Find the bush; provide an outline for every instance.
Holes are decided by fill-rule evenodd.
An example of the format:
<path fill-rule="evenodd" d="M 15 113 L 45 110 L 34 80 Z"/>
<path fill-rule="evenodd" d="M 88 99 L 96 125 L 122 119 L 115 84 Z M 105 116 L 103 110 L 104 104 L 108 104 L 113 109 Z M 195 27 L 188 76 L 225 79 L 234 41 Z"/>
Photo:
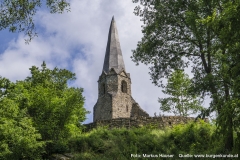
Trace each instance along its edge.
<path fill-rule="evenodd" d="M 218 139 L 215 133 L 216 129 L 215 125 L 210 124 L 203 121 L 193 122 L 187 124 L 183 124 L 177 125 L 172 128 L 167 128 L 163 130 L 146 127 L 128 129 L 124 128 L 108 130 L 107 128 L 99 128 L 83 134 L 76 137 L 69 142 L 69 148 L 72 148 L 72 151 L 76 153 L 75 159 L 92 159 L 90 160 L 99 159 L 119 159 L 123 160 L 126 159 L 130 159 L 131 154 L 160 154 L 158 153 L 167 154 L 173 154 L 176 156 L 179 154 L 217 154 L 219 151 L 223 143 Z M 140 159 L 147 159 L 145 158 L 137 158 Z M 189 160 L 192 158 L 188 158 Z"/>

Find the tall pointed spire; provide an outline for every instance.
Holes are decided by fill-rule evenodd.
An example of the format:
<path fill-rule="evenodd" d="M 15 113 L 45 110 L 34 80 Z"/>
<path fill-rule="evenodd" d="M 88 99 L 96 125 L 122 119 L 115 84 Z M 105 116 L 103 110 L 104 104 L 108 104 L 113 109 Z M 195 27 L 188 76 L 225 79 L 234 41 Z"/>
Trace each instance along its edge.
<path fill-rule="evenodd" d="M 113 15 L 110 27 L 108 36 L 108 40 L 106 49 L 104 63 L 103 67 L 103 71 L 108 72 L 109 72 L 110 69 L 113 68 L 118 72 L 123 69 L 125 69 L 125 67 L 123 59 L 122 52 L 120 47 L 119 36 L 118 38 L 118 33 L 115 20 Z"/>

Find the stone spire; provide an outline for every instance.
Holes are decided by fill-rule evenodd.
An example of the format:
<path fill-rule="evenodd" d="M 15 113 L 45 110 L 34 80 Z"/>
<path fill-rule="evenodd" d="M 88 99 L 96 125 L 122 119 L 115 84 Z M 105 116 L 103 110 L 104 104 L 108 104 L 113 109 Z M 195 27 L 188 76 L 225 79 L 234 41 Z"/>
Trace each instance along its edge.
<path fill-rule="evenodd" d="M 117 73 L 123 69 L 125 69 L 125 67 L 123 59 L 122 52 L 120 47 L 119 36 L 118 38 L 118 33 L 115 20 L 114 21 L 114 17 L 112 17 L 112 19 L 110 27 L 108 36 L 108 40 L 106 49 L 104 62 L 103 67 L 103 72 L 104 70 L 107 74 L 111 68 L 114 68 Z"/>

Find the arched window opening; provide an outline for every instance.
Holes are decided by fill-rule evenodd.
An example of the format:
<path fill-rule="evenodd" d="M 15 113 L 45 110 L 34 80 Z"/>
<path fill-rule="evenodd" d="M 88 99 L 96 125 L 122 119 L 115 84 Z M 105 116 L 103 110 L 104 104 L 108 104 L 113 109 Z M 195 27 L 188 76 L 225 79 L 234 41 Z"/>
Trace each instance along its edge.
<path fill-rule="evenodd" d="M 102 87 L 103 94 L 105 94 L 105 84 L 103 82 Z"/>
<path fill-rule="evenodd" d="M 126 81 L 123 80 L 121 84 L 121 90 L 123 93 L 127 93 L 127 85 Z"/>

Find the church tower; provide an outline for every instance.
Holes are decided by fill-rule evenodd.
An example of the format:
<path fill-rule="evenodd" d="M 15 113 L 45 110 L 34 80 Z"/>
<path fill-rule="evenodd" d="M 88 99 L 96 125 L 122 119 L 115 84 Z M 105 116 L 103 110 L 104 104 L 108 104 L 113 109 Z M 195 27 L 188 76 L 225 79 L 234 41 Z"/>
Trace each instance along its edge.
<path fill-rule="evenodd" d="M 93 121 L 104 120 L 108 120 L 118 118 L 127 118 L 135 116 L 139 116 L 150 117 L 145 111 L 144 112 L 131 96 L 131 83 L 130 74 L 126 72 L 122 54 L 117 30 L 116 23 L 113 16 L 110 26 L 106 50 L 102 73 L 99 78 L 98 83 L 98 98 L 97 102 L 94 107 L 94 113 Z"/>

